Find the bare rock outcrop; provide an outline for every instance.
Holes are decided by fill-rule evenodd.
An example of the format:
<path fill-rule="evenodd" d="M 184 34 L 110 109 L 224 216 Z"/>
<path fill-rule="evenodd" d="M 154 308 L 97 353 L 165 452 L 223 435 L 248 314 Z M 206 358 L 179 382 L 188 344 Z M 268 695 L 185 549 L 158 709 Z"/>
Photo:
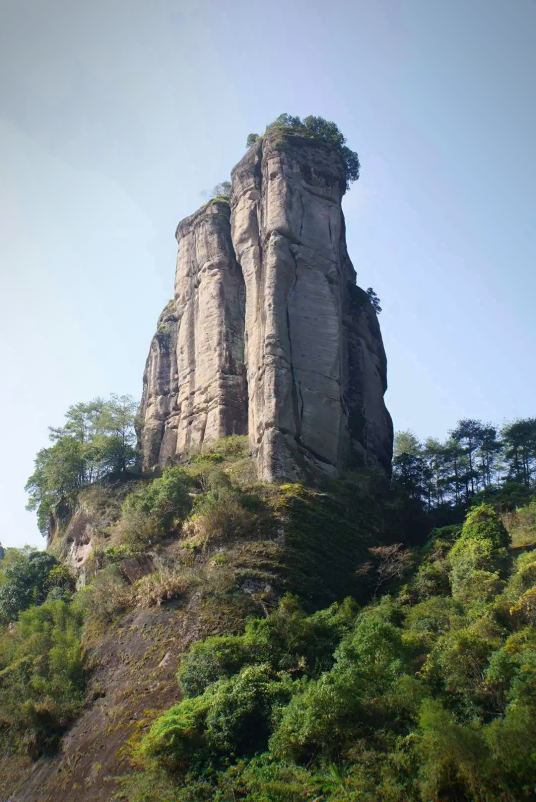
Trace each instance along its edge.
<path fill-rule="evenodd" d="M 230 234 L 230 213 L 228 203 L 213 201 L 180 223 L 176 235 L 179 244 L 174 297 L 159 318 L 157 332 L 152 341 L 144 376 L 144 385 L 140 415 L 141 419 L 140 436 L 144 470 L 148 471 L 190 451 L 201 448 L 204 442 L 234 434 L 245 434 L 247 430 L 247 394 L 244 361 L 244 284 L 241 271 L 236 262 Z"/>
<path fill-rule="evenodd" d="M 249 400 L 249 432 L 251 448 L 258 460 L 260 475 L 269 481 L 280 477 L 301 478 L 308 468 L 321 469 L 334 475 L 345 465 L 372 459 L 389 469 L 392 447 L 392 426 L 382 398 L 386 387 L 386 362 L 377 318 L 366 294 L 355 286 L 355 272 L 347 254 L 341 201 L 345 186 L 345 168 L 338 154 L 320 140 L 275 130 L 256 142 L 233 171 L 232 216 L 233 242 L 246 285 L 246 358 Z"/>
<path fill-rule="evenodd" d="M 149 470 L 213 439 L 235 433 L 249 433 L 250 449 L 257 462 L 259 479 L 301 479 L 319 471 L 336 477 L 342 468 L 366 463 L 379 465 L 389 473 L 392 453 L 392 423 L 382 398 L 386 389 L 386 360 L 377 316 L 367 296 L 355 283 L 355 272 L 347 252 L 341 202 L 346 183 L 345 165 L 337 151 L 321 140 L 296 131 L 272 129 L 259 139 L 233 169 L 230 220 L 228 204 L 213 202 L 182 222 L 176 231 L 179 244 L 175 298 L 162 314 L 147 363 L 141 412 L 141 440 L 144 470 Z"/>

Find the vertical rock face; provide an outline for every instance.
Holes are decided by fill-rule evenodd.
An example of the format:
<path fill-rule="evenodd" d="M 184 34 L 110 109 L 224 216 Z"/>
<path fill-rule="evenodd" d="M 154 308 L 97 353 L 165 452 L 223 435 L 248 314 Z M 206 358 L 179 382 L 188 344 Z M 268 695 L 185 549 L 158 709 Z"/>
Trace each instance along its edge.
<path fill-rule="evenodd" d="M 389 470 L 392 451 L 392 424 L 382 399 L 386 386 L 386 361 L 377 318 L 364 292 L 355 286 L 355 272 L 347 254 L 341 201 L 345 186 L 345 168 L 338 155 L 323 142 L 299 135 L 273 131 L 258 140 L 232 172 L 232 239 L 246 285 L 246 358 L 249 399 L 249 431 L 251 450 L 258 460 L 260 475 L 266 479 L 301 477 L 312 467 L 335 475 L 342 466 L 373 460 Z"/>
<path fill-rule="evenodd" d="M 344 377 L 345 399 L 348 411 L 347 426 L 347 442 L 349 446 L 345 463 L 349 465 L 371 462 L 378 465 L 390 476 L 393 447 L 393 428 L 391 418 L 382 399 L 387 387 L 387 363 L 378 320 L 366 293 L 351 281 L 348 285 L 343 308 L 343 318 L 345 338 L 345 370 Z"/>
<path fill-rule="evenodd" d="M 244 360 L 244 285 L 241 271 L 236 262 L 230 236 L 229 207 L 227 203 L 212 202 L 179 224 L 176 234 L 179 246 L 177 262 L 174 300 L 169 303 L 159 319 L 157 332 L 152 341 L 144 376 L 144 385 L 140 415 L 140 435 L 143 469 L 149 471 L 203 445 L 206 440 L 214 440 L 235 433 L 244 435 L 247 431 L 247 395 Z"/>
<path fill-rule="evenodd" d="M 233 170 L 230 221 L 228 204 L 213 202 L 180 224 L 176 233 L 179 244 L 175 298 L 161 316 L 146 366 L 140 437 L 146 471 L 210 440 L 233 433 L 249 433 L 250 451 L 257 461 L 259 477 L 270 482 L 278 478 L 299 479 L 319 471 L 335 475 L 343 468 L 365 463 L 377 464 L 389 472 L 392 452 L 392 424 L 382 398 L 386 388 L 386 360 L 377 317 L 365 292 L 356 286 L 354 269 L 347 253 L 341 200 L 345 187 L 345 168 L 338 154 L 322 141 L 288 131 L 272 130 L 255 143 Z"/>

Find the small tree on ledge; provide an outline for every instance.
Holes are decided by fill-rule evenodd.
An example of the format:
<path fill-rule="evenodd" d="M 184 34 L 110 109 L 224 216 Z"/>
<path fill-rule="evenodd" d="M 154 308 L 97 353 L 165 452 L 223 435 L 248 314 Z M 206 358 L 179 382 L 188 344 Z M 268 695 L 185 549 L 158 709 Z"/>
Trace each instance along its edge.
<path fill-rule="evenodd" d="M 378 315 L 381 313 L 382 309 L 380 305 L 380 300 L 373 288 L 369 287 L 366 292 L 376 314 Z"/>
<path fill-rule="evenodd" d="M 215 186 L 210 193 L 210 199 L 229 199 L 231 194 L 231 181 L 223 181 Z"/>

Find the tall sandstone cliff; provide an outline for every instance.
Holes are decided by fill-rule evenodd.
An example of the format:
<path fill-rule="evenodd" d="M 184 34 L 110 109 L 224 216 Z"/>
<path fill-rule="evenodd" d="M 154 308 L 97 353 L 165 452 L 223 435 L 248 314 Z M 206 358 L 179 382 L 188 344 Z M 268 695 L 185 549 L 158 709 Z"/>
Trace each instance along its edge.
<path fill-rule="evenodd" d="M 177 238 L 179 245 L 174 298 L 161 315 L 146 365 L 140 420 L 140 436 L 144 470 L 151 471 L 212 440 L 232 434 L 249 434 L 250 450 L 257 462 L 260 480 L 301 479 L 319 471 L 336 476 L 342 468 L 368 463 L 389 471 L 392 453 L 392 423 L 383 399 L 386 388 L 386 360 L 378 320 L 366 293 L 355 284 L 355 272 L 347 252 L 341 200 L 345 190 L 345 168 L 338 154 L 324 142 L 298 133 L 273 129 L 255 143 L 233 170 L 230 204 L 214 200 L 178 225 Z"/>
<path fill-rule="evenodd" d="M 176 234 L 179 245 L 176 273 L 174 300 L 167 305 L 159 319 L 157 331 L 152 341 L 145 371 L 141 411 L 141 441 L 144 470 L 151 470 L 158 465 L 165 465 L 176 457 L 201 447 L 205 440 L 214 440 L 233 433 L 247 434 L 247 391 L 244 355 L 244 316 L 245 294 L 242 273 L 236 261 L 231 239 L 230 212 L 228 203 L 210 203 L 179 224 Z"/>

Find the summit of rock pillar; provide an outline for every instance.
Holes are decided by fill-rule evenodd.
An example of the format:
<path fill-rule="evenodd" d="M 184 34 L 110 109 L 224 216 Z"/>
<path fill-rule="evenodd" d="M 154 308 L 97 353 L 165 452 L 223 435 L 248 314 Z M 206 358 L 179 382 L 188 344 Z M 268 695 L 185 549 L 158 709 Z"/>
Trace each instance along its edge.
<path fill-rule="evenodd" d="M 364 464 L 378 465 L 389 473 L 392 453 L 392 423 L 383 398 L 387 386 L 386 359 L 377 315 L 365 291 L 356 285 L 356 274 L 347 251 L 342 199 L 346 186 L 345 164 L 339 152 L 324 141 L 294 129 L 274 127 L 254 143 L 233 170 L 230 202 L 214 200 L 180 223 L 177 229 L 178 253 L 174 297 L 160 317 L 147 362 L 140 416 L 140 441 L 145 472 L 170 463 L 211 441 L 236 433 L 249 435 L 250 451 L 256 462 L 260 480 L 303 479 L 317 472 L 335 476 L 342 470 Z"/>

